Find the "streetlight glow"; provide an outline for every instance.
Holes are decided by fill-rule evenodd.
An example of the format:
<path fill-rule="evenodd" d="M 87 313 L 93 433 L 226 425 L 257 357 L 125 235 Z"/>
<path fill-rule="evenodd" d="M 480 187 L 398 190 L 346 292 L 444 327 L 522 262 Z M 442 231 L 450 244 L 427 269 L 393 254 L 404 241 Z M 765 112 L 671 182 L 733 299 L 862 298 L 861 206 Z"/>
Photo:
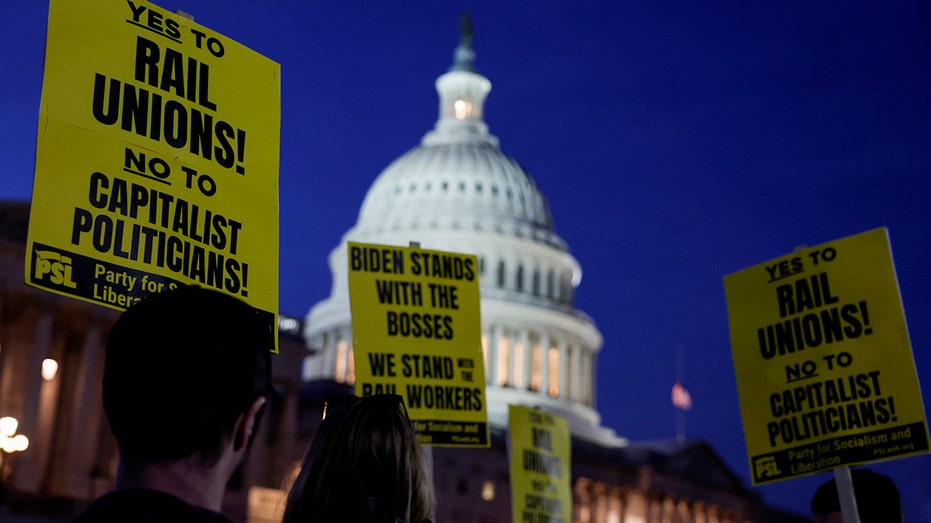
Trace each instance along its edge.
<path fill-rule="evenodd" d="M 25 451 L 29 445 L 29 441 L 28 437 L 22 434 L 18 434 L 11 439 L 11 446 L 14 452 L 18 452 Z"/>
<path fill-rule="evenodd" d="M 41 374 L 45 381 L 50 381 L 56 377 L 59 367 L 58 362 L 54 359 L 50 358 L 46 358 L 42 363 Z"/>
<path fill-rule="evenodd" d="M 0 418 L 0 434 L 6 438 L 11 438 L 15 434 L 18 427 L 18 419 L 8 416 Z"/>

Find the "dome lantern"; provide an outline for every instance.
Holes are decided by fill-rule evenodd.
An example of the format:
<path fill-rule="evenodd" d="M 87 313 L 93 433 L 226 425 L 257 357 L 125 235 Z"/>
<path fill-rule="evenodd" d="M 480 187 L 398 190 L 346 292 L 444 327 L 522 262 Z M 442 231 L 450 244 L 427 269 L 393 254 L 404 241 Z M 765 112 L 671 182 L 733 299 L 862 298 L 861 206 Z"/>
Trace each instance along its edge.
<path fill-rule="evenodd" d="M 454 62 L 447 72 L 436 79 L 436 89 L 439 95 L 439 117 L 433 130 L 426 135 L 421 142 L 425 145 L 434 145 L 448 143 L 478 143 L 485 142 L 497 145 L 497 139 L 488 133 L 488 128 L 483 119 L 483 110 L 484 102 L 491 89 L 491 82 L 477 71 L 474 65 L 475 54 L 472 48 L 473 33 L 468 12 L 463 12 L 460 26 L 460 42 L 454 53 Z"/>

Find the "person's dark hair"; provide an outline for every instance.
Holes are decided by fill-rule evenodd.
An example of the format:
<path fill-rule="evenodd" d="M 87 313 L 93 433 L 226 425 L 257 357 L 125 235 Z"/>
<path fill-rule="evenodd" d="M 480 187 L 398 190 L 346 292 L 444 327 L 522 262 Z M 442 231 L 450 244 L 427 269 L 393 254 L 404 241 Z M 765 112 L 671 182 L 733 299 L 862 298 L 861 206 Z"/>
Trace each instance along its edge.
<path fill-rule="evenodd" d="M 231 436 L 235 420 L 258 398 L 267 394 L 271 385 L 270 353 L 274 340 L 271 323 L 262 319 L 259 311 L 229 295 L 195 286 L 182 287 L 148 296 L 124 311 L 112 328 L 108 339 L 103 382 L 103 401 L 106 414 L 119 446 L 122 460 L 127 463 L 170 462 L 196 455 L 204 466 L 214 464 L 224 443 Z"/>
<path fill-rule="evenodd" d="M 858 468 L 850 470 L 852 479 L 858 512 L 861 523 L 902 523 L 902 514 L 900 494 L 894 483 L 889 477 L 864 468 Z M 840 502 L 835 480 L 832 479 L 819 486 L 811 500 L 810 508 L 814 515 L 824 515 L 841 511 Z"/>
<path fill-rule="evenodd" d="M 396 395 L 376 395 L 364 398 L 352 397 L 343 399 L 335 406 L 330 401 L 323 420 L 304 459 L 300 473 L 290 490 L 285 508 L 283 523 L 420 523 L 428 521 L 433 507 L 432 492 L 428 484 L 423 453 L 410 421 L 403 409 L 403 399 Z"/>

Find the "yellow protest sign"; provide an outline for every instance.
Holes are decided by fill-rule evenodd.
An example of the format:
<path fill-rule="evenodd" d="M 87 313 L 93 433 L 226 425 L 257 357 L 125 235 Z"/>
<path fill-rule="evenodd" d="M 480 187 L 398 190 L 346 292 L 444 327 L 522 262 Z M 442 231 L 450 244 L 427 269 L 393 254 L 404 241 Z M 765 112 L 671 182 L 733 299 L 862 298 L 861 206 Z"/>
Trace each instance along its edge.
<path fill-rule="evenodd" d="M 571 438 L 567 421 L 563 418 L 537 409 L 509 404 L 509 438 L 512 521 L 516 523 L 567 523 L 572 521 L 571 460 Z"/>
<path fill-rule="evenodd" d="M 383 393 L 401 394 L 422 444 L 439 446 L 486 447 L 490 445 L 486 406 L 484 367 L 481 345 L 479 279 L 476 256 L 449 252 L 348 242 L 349 288 L 352 319 L 356 393 L 361 396 Z"/>
<path fill-rule="evenodd" d="M 122 310 L 148 293 L 189 282 L 235 295 L 264 312 L 273 324 L 278 304 L 278 165 L 280 114 L 279 65 L 230 39 L 192 21 L 143 1 L 83 1 L 51 0 L 25 275 L 26 283 L 49 291 Z"/>
<path fill-rule="evenodd" d="M 724 277 L 731 341 L 752 482 L 758 484 L 821 472 L 829 469 L 927 452 L 929 448 L 927 424 L 886 229 L 880 228 L 796 252 Z"/>

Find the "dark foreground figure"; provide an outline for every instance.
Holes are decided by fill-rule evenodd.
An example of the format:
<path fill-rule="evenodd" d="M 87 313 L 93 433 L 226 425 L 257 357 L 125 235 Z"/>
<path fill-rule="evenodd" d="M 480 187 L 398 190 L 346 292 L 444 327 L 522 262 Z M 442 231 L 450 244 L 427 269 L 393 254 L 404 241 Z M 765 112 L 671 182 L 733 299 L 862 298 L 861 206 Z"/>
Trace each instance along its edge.
<path fill-rule="evenodd" d="M 143 523 L 229 522 L 219 511 L 227 483 L 239 471 L 247 456 L 270 388 L 273 335 L 268 324 L 260 320 L 256 310 L 237 299 L 215 291 L 189 286 L 147 297 L 122 313 L 108 337 L 103 386 L 104 409 L 119 446 L 119 466 L 114 490 L 95 501 L 75 519 L 76 523 L 114 522 Z"/>
<path fill-rule="evenodd" d="M 888 477 L 864 468 L 851 469 L 851 474 L 859 517 L 861 523 L 902 523 L 902 514 L 900 494 L 893 481 Z M 843 523 L 840 502 L 835 480 L 831 479 L 820 486 L 816 491 L 811 501 L 811 510 L 815 518 L 815 523 Z"/>
<path fill-rule="evenodd" d="M 323 420 L 304 459 L 301 470 L 288 496 L 283 523 L 428 523 L 433 509 L 433 499 L 427 477 L 423 452 L 404 408 L 402 396 L 384 394 L 361 398 L 353 396 L 337 398 L 327 402 Z"/>

